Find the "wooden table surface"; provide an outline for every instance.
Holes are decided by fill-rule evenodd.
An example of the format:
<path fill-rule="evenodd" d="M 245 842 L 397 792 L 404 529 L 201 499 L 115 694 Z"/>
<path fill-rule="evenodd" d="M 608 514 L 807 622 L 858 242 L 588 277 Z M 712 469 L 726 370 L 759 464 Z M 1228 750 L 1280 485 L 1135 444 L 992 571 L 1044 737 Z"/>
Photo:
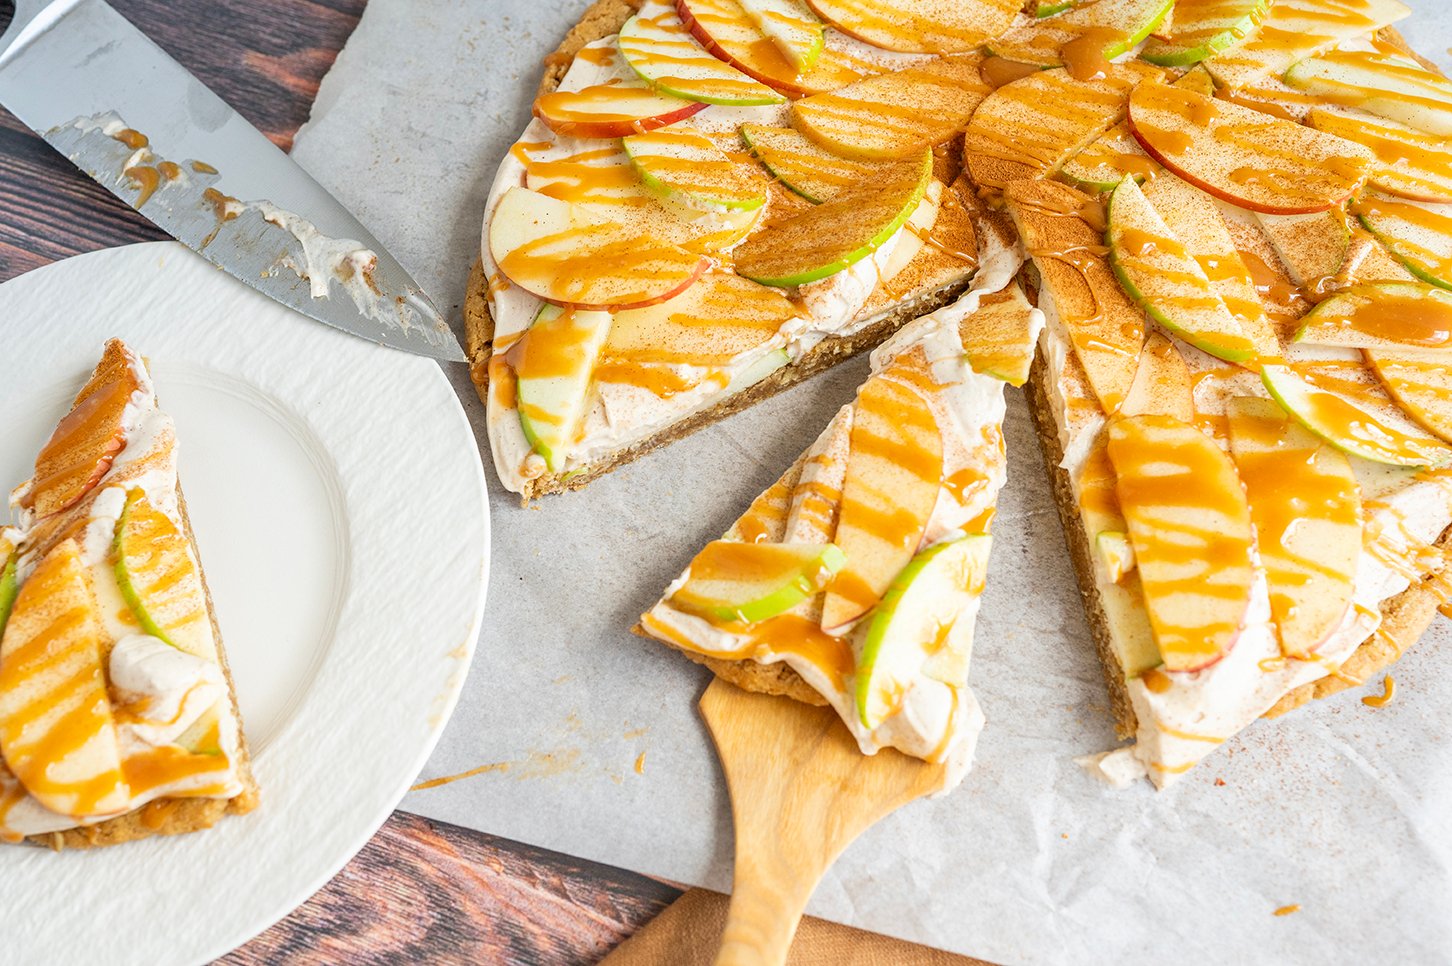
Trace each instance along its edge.
<path fill-rule="evenodd" d="M 398 812 L 347 867 L 293 915 L 222 961 L 229 964 L 430 962 L 552 964 L 593 963 L 680 894 L 679 890 L 649 878 Z M 111 0 L 113 5 L 284 149 L 307 117 L 319 83 L 359 19 L 367 0 Z M 83 175 L 12 116 L 0 109 L 0 282 L 67 256 L 167 236 Z M 0 28 L 6 21 L 8 5 L 0 0 Z"/>

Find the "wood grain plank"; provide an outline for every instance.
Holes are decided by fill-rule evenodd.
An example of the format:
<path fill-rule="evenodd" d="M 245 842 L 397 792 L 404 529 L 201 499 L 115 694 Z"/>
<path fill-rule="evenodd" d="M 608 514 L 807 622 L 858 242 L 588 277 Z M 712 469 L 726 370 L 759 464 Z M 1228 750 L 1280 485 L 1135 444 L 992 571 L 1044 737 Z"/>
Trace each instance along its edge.
<path fill-rule="evenodd" d="M 361 16 L 366 0 L 187 0 L 114 0 L 115 7 L 278 145 L 288 150 L 295 132 L 307 118 L 319 83 Z M 64 257 L 101 248 L 167 237 L 163 232 L 83 175 L 10 114 L 0 112 L 0 281 Z"/>
<path fill-rule="evenodd" d="M 261 966 L 265 964 L 386 963 L 593 964 L 681 894 L 678 889 L 646 877 L 399 812 L 337 877 L 289 918 L 221 961 L 226 966 Z"/>

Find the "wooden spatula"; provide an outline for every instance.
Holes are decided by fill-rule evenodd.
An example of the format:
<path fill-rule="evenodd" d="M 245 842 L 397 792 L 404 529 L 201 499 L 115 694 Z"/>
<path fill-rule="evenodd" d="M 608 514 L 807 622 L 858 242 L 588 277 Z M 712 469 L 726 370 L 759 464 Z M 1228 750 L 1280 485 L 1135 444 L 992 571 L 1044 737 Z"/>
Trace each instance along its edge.
<path fill-rule="evenodd" d="M 736 836 L 734 887 L 716 966 L 758 966 L 783 964 L 809 897 L 832 861 L 864 830 L 906 803 L 942 788 L 945 769 L 888 749 L 865 757 L 832 708 L 809 706 L 790 699 L 747 692 L 717 679 L 708 688 L 699 703 L 728 781 Z"/>

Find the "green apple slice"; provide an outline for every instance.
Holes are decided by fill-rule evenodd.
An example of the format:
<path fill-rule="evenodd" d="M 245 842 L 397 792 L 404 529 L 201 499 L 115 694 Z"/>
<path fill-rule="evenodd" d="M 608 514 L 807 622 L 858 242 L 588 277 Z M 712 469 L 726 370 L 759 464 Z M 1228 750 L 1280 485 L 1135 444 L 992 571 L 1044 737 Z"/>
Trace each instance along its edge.
<path fill-rule="evenodd" d="M 736 163 L 707 136 L 688 126 L 673 126 L 622 139 L 623 148 L 645 184 L 668 199 L 706 210 L 747 211 L 760 208 L 766 201 L 768 182 L 751 162 Z"/>
<path fill-rule="evenodd" d="M 1232 89 L 1244 88 L 1273 75 L 1278 77 L 1296 62 L 1354 38 L 1364 37 L 1408 15 L 1411 10 L 1400 0 L 1275 0 L 1257 30 L 1244 42 L 1204 62 L 1220 85 Z"/>
<path fill-rule="evenodd" d="M 1372 150 L 1377 159 L 1368 181 L 1372 186 L 1388 193 L 1411 199 L 1439 203 L 1452 203 L 1452 140 L 1429 138 L 1425 132 L 1395 121 L 1315 107 L 1308 113 L 1307 122 L 1314 128 L 1366 146 Z"/>
<path fill-rule="evenodd" d="M 856 702 L 860 720 L 867 729 L 874 729 L 899 709 L 906 686 L 929 662 L 937 666 L 938 676 L 950 678 L 945 684 L 964 684 L 971 636 L 959 630 L 959 621 L 973 619 L 968 607 L 979 597 L 985 584 L 991 539 L 987 534 L 969 534 L 918 553 L 893 581 L 876 608 L 863 643 L 855 680 Z M 943 654 L 951 648 L 957 660 L 943 661 Z"/>
<path fill-rule="evenodd" d="M 1418 278 L 1444 289 L 1452 290 L 1452 205 L 1438 205 L 1395 199 L 1369 192 L 1357 200 L 1354 210 L 1363 225 Z"/>
<path fill-rule="evenodd" d="M 1444 441 L 1452 443 L 1452 362 L 1444 350 L 1435 352 L 1394 349 L 1368 349 L 1363 351 L 1368 363 L 1390 395 L 1416 422 Z"/>
<path fill-rule="evenodd" d="M 1129 293 L 1156 321 L 1197 348 L 1227 361 L 1240 363 L 1255 357 L 1256 345 L 1216 292 L 1200 263 L 1191 256 L 1132 178 L 1125 178 L 1112 194 L 1108 208 L 1106 236 L 1112 268 Z"/>
<path fill-rule="evenodd" d="M 1038 18 L 1046 18 L 1072 9 L 1076 4 L 1071 0 L 1038 0 L 1034 9 L 1034 16 Z"/>
<path fill-rule="evenodd" d="M 1016 61 L 1047 66 L 1066 65 L 1076 74 L 1092 73 L 1140 43 L 1158 27 L 1174 6 L 1174 0 L 1097 0 L 1077 6 L 1051 19 L 1014 28 L 986 45 L 992 54 Z"/>
<path fill-rule="evenodd" d="M 923 151 L 914 169 L 903 172 L 906 176 L 888 184 L 875 184 L 767 225 L 738 246 L 733 253 L 737 273 L 762 284 L 781 287 L 800 285 L 835 274 L 869 256 L 902 227 L 922 200 L 932 172 L 932 151 Z"/>
<path fill-rule="evenodd" d="M 821 592 L 847 560 L 840 548 L 833 544 L 751 543 L 718 539 L 706 545 L 691 562 L 684 584 L 667 600 L 673 606 L 720 622 L 753 624 L 779 615 Z"/>
<path fill-rule="evenodd" d="M 1279 353 L 1279 338 L 1267 315 L 1257 287 L 1257 282 L 1228 227 L 1220 206 L 1214 198 L 1167 171 L 1163 171 L 1143 187 L 1144 196 L 1173 230 L 1189 256 L 1199 264 L 1226 307 L 1236 319 L 1261 356 L 1270 357 Z"/>
<path fill-rule="evenodd" d="M 1348 348 L 1425 351 L 1452 349 L 1452 293 L 1422 282 L 1379 282 L 1358 286 L 1332 296 L 1319 303 L 1304 317 L 1292 341 L 1298 343 Z"/>
<path fill-rule="evenodd" d="M 1287 656 L 1304 657 L 1315 651 L 1339 627 L 1353 599 L 1353 580 L 1362 547 L 1361 490 L 1347 457 L 1289 418 L 1275 402 L 1257 397 L 1235 397 L 1227 409 L 1231 451 L 1248 496 L 1261 560 L 1266 572 L 1272 615 L 1279 633 L 1282 650 Z"/>
<path fill-rule="evenodd" d="M 638 15 L 631 17 L 621 28 L 618 41 L 620 52 L 627 64 L 650 86 L 661 93 L 699 103 L 740 106 L 779 104 L 786 100 L 784 95 L 713 56 L 700 46 L 686 30 L 674 9 L 661 5 L 650 16 Z"/>
<path fill-rule="evenodd" d="M 1189 66 L 1242 42 L 1251 35 L 1271 7 L 1271 0 L 1178 0 L 1175 7 L 1172 27 L 1165 37 L 1151 39 L 1140 54 L 1145 60 L 1164 66 Z"/>
<path fill-rule="evenodd" d="M 1360 109 L 1438 136 L 1452 136 L 1452 82 L 1403 55 L 1360 50 L 1336 50 L 1297 62 L 1285 72 L 1286 84 L 1335 103 Z"/>
<path fill-rule="evenodd" d="M 1127 533 L 1122 531 L 1102 531 L 1096 534 L 1095 543 L 1096 550 L 1110 580 L 1116 584 L 1121 583 L 1135 568 L 1135 560 L 1133 546 Z"/>
<path fill-rule="evenodd" d="M 118 518 L 112 544 L 113 570 L 121 595 L 144 632 L 184 652 L 213 663 L 218 660 L 200 570 L 184 532 L 151 502 L 143 489 L 130 489 L 122 511 Z"/>
<path fill-rule="evenodd" d="M 825 38 L 824 26 L 803 0 L 739 0 L 740 6 L 747 16 L 765 36 L 771 40 L 781 54 L 800 74 L 809 71 L 818 60 L 824 48 Z"/>
<path fill-rule="evenodd" d="M 1268 364 L 1262 367 L 1262 381 L 1271 395 L 1282 408 L 1310 431 L 1346 453 L 1379 463 L 1403 466 L 1442 466 L 1452 461 L 1452 449 L 1403 416 L 1394 404 L 1378 405 L 1368 387 L 1360 387 L 1355 399 L 1345 394 L 1315 385 L 1290 364 Z"/>
<path fill-rule="evenodd" d="M 1254 560 L 1255 537 L 1248 502 L 1234 465 L 1213 439 L 1189 423 L 1162 414 L 1113 419 L 1108 428 L 1108 453 L 1116 474 L 1119 502 L 1128 526 L 1150 623 L 1168 671 L 1196 671 L 1218 662 L 1234 647 L 1244 626 L 1257 576 Z"/>
<path fill-rule="evenodd" d="M 591 378 L 613 322 L 609 313 L 564 309 L 551 305 L 543 306 L 518 344 L 515 360 L 517 399 L 522 429 L 532 448 L 545 460 L 550 472 L 561 472 L 587 408 Z"/>
<path fill-rule="evenodd" d="M 919 158 L 896 162 L 868 161 L 848 159 L 825 149 L 793 129 L 747 123 L 741 126 L 740 132 L 749 149 L 773 177 L 794 193 L 815 204 L 831 201 L 845 194 L 860 190 L 864 184 L 892 182 L 911 176 L 920 162 Z"/>
<path fill-rule="evenodd" d="M 841 88 L 797 100 L 792 107 L 792 125 L 825 148 L 851 158 L 867 160 L 908 160 L 962 132 L 974 111 L 989 91 L 979 72 L 978 57 L 950 57 L 866 78 Z"/>
<path fill-rule="evenodd" d="M 0 639 L 3 639 L 4 630 L 18 592 L 17 565 L 17 556 L 5 541 L 0 540 L 0 549 L 5 550 L 5 563 L 0 569 Z"/>

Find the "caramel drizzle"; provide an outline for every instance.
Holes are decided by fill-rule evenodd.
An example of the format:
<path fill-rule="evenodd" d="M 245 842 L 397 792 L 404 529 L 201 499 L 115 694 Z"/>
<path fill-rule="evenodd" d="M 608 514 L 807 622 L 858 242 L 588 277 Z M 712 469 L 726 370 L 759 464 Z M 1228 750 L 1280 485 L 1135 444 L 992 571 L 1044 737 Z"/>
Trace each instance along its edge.
<path fill-rule="evenodd" d="M 639 17 L 640 22 L 658 33 L 647 38 L 621 37 L 619 41 L 620 50 L 636 67 L 644 71 L 652 69 L 662 75 L 654 79 L 656 86 L 690 92 L 694 95 L 715 99 L 726 100 L 763 93 L 761 84 L 731 67 L 705 50 L 686 32 L 673 9 L 653 17 Z"/>

